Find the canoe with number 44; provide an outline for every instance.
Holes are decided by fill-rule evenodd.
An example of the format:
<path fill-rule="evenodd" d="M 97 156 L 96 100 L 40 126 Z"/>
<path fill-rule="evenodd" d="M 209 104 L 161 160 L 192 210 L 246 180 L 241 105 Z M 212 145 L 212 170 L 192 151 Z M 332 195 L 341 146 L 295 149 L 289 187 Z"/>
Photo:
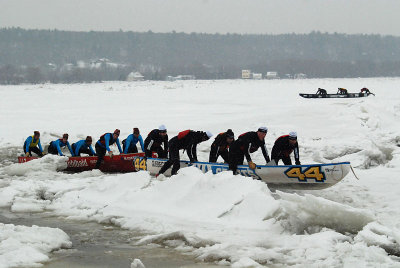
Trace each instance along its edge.
<path fill-rule="evenodd" d="M 238 173 L 244 176 L 249 177 L 263 181 L 273 188 L 282 189 L 296 189 L 305 190 L 322 189 L 330 187 L 341 181 L 347 175 L 351 169 L 350 162 L 338 162 L 340 163 L 318 164 L 294 165 L 284 165 L 280 166 L 274 165 L 259 165 L 253 170 L 246 165 L 238 165 Z M 167 160 L 168 159 L 151 158 L 135 157 L 135 170 L 146 170 L 152 175 L 156 175 Z M 180 168 L 192 166 L 198 168 L 204 172 L 211 172 L 215 174 L 229 169 L 228 164 L 219 163 L 201 162 L 190 163 L 189 161 L 180 160 Z M 167 176 L 171 176 L 171 168 L 163 174 Z"/>

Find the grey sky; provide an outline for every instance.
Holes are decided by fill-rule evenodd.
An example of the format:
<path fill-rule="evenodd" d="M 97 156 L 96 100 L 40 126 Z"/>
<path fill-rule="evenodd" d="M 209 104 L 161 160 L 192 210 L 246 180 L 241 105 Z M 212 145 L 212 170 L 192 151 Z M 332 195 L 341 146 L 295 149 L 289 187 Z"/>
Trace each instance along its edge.
<path fill-rule="evenodd" d="M 237 33 L 308 33 L 312 31 L 348 33 L 388 34 L 400 36 L 400 0 L 0 0 L 0 27 L 20 27 L 24 28 L 74 30 L 82 31 L 97 30 L 111 31 L 121 29 L 125 31 L 137 31 L 170 32 L 174 30 L 178 32 Z"/>

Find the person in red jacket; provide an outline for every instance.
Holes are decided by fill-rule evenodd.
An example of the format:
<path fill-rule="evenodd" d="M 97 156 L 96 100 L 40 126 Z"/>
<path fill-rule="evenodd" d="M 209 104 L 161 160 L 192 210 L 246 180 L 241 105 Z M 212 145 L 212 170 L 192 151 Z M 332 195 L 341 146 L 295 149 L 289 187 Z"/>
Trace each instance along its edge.
<path fill-rule="evenodd" d="M 212 136 L 211 132 L 207 131 L 206 132 L 200 131 L 186 130 L 181 132 L 176 136 L 172 138 L 169 142 L 169 160 L 166 162 L 164 164 L 156 175 L 157 178 L 159 174 L 162 174 L 172 166 L 171 175 L 175 175 L 180 167 L 180 161 L 179 150 L 183 149 L 187 152 L 190 162 L 198 162 L 196 148 L 198 144 L 207 140 Z"/>
<path fill-rule="evenodd" d="M 300 165 L 298 144 L 297 139 L 297 133 L 295 132 L 290 132 L 289 135 L 285 135 L 280 137 L 276 140 L 272 149 L 271 157 L 275 162 L 277 165 L 280 159 L 281 160 L 283 161 L 284 165 L 292 165 L 292 162 L 290 156 L 291 153 L 294 152 L 294 156 L 296 165 Z"/>

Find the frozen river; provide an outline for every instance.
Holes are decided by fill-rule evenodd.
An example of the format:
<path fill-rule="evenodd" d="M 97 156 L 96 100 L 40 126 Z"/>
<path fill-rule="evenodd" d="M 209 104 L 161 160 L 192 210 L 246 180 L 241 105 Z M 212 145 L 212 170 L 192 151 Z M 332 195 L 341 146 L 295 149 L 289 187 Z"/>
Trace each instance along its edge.
<path fill-rule="evenodd" d="M 400 212 L 398 208 L 400 192 L 400 124 L 400 78 L 370 78 L 366 79 L 325 79 L 244 81 L 240 80 L 154 82 L 112 82 L 93 84 L 0 86 L 0 204 L 3 208 L 0 229 L 5 242 L 0 244 L 0 261 L 9 266 L 23 256 L 27 266 L 40 263 L 53 267 L 69 265 L 99 266 L 115 262 L 115 266 L 127 267 L 134 258 L 142 260 L 146 267 L 226 265 L 236 267 L 274 266 L 279 267 L 400 267 Z M 231 128 L 236 136 L 264 125 L 268 127 L 266 146 L 270 152 L 276 138 L 291 131 L 297 131 L 302 164 L 350 161 L 360 181 L 350 174 L 334 187 L 317 191 L 273 191 L 264 183 L 227 172 L 216 175 L 202 173 L 193 167 L 182 169 L 176 176 L 163 180 L 156 179 L 144 171 L 126 174 L 107 174 L 96 170 L 73 174 L 58 172 L 56 168 L 65 165 L 65 158 L 50 156 L 21 165 L 14 163 L 24 141 L 35 130 L 41 130 L 41 139 L 44 146 L 67 131 L 72 143 L 89 135 L 96 141 L 100 135 L 120 128 L 122 139 L 131 133 L 133 127 L 139 127 L 144 137 L 161 124 L 166 124 L 170 138 L 185 129 L 208 130 L 216 134 Z M 359 99 L 302 99 L 297 93 L 313 93 L 319 87 L 336 92 L 338 87 L 345 87 L 351 92 L 357 92 L 363 87 L 368 87 L 377 95 Z M 198 159 L 205 162 L 208 158 L 212 138 L 198 146 Z M 252 155 L 255 164 L 264 164 L 261 151 Z M 32 228 L 32 223 L 53 228 Z"/>

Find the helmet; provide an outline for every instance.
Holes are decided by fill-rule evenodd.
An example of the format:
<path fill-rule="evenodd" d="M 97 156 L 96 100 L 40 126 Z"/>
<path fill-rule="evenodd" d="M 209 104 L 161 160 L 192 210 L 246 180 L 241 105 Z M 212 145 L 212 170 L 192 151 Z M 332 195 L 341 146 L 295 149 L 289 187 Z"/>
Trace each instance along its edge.
<path fill-rule="evenodd" d="M 165 125 L 160 125 L 158 129 L 160 131 L 158 132 L 165 133 L 167 132 L 166 126 L 165 128 Z"/>
<path fill-rule="evenodd" d="M 289 139 L 293 140 L 297 140 L 297 133 L 294 131 L 293 131 L 289 133 Z"/>
<path fill-rule="evenodd" d="M 258 132 L 268 133 L 266 132 L 268 132 L 268 128 L 264 126 L 258 128 Z"/>
<path fill-rule="evenodd" d="M 230 138 L 234 139 L 234 134 L 232 130 L 233 129 L 228 129 L 226 132 L 227 137 Z"/>

